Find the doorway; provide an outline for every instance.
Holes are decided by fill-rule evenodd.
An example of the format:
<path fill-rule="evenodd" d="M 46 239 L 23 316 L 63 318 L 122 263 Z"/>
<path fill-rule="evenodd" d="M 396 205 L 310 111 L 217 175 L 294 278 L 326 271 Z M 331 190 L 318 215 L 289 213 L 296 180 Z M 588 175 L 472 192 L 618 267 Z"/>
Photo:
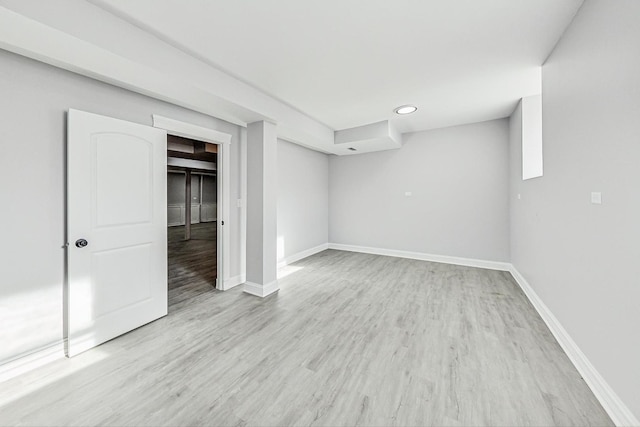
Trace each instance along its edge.
<path fill-rule="evenodd" d="M 204 293 L 214 292 L 218 275 L 217 254 L 218 242 L 217 229 L 218 213 L 217 145 L 172 135 L 167 136 L 167 238 L 169 307 L 185 300 Z"/>

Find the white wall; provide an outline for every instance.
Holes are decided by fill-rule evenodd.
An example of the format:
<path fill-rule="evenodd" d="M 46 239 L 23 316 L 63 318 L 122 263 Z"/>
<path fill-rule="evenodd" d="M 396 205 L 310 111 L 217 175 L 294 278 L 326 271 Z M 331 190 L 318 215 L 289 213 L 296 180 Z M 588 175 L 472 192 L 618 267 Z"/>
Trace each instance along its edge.
<path fill-rule="evenodd" d="M 543 68 L 543 113 L 544 177 L 526 181 L 521 180 L 519 125 L 520 109 L 512 116 L 511 167 L 511 255 L 513 263 L 543 300 L 599 372 L 636 416 L 640 418 L 640 292 L 640 104 L 640 24 L 640 1 L 591 1 L 587 0 Z M 592 191 L 602 192 L 602 205 L 590 204 L 590 195 Z"/>
<path fill-rule="evenodd" d="M 508 261 L 509 248 L 508 177 L 508 120 L 503 119 L 493 121 L 402 135 L 405 143 L 401 149 L 353 156 L 330 157 L 330 242 L 335 243 L 495 261 Z M 412 197 L 406 197 L 404 192 L 412 192 Z"/>
<path fill-rule="evenodd" d="M 0 0 L 0 6 L 52 28 L 106 50 L 127 61 L 118 63 L 114 70 L 118 78 L 131 78 L 134 86 L 142 86 L 181 105 L 242 125 L 267 118 L 278 123 L 278 135 L 291 140 L 304 142 L 330 151 L 334 148 L 332 129 L 246 83 L 225 73 L 214 66 L 183 51 L 171 44 L 164 42 L 161 38 L 122 19 L 85 0 L 45 1 Z M 134 70 L 142 71 L 137 66 L 155 73 L 148 83 L 135 82 L 145 76 L 128 74 Z M 82 66 L 92 59 L 103 57 L 99 51 L 89 49 L 90 55 L 83 55 L 82 60 L 73 62 Z M 10 22 L 16 22 L 14 18 L 9 18 L 0 8 L 0 14 Z M 166 87 L 159 87 L 154 84 L 158 80 L 167 82 Z M 45 31 L 38 25 L 34 25 L 38 31 Z M 55 43 L 59 40 L 46 40 L 50 43 Z M 106 76 L 111 80 L 115 76 Z"/>
<path fill-rule="evenodd" d="M 278 262 L 307 250 L 328 243 L 329 181 L 329 156 L 282 140 L 278 140 L 278 234 Z"/>
<path fill-rule="evenodd" d="M 0 222 L 3 228 L 3 243 L 0 250 L 0 364 L 18 355 L 60 341 L 63 337 L 63 297 L 65 222 L 65 172 L 66 110 L 73 108 L 148 125 L 152 124 L 151 114 L 159 114 L 232 134 L 230 200 L 240 198 L 241 143 L 239 127 L 219 120 L 61 70 L 0 50 L 0 115 L 2 122 L 0 129 L 0 193 L 4 202 L 0 210 Z M 228 224 L 231 236 L 231 276 L 241 275 L 240 212 L 233 204 Z M 28 172 L 30 180 L 21 179 Z"/>

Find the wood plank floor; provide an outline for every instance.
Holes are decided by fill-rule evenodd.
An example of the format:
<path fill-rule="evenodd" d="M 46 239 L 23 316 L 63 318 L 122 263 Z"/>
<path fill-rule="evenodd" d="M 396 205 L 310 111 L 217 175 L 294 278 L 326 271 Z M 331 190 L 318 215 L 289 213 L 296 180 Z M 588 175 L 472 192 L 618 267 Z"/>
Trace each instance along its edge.
<path fill-rule="evenodd" d="M 215 291 L 177 302 L 168 316 L 70 360 L 59 361 L 2 384 L 0 390 L 0 425 L 251 425 L 374 426 L 453 425 L 521 426 L 612 425 L 611 421 L 508 273 L 404 259 L 328 250 L 291 265 L 281 272 L 280 291 L 262 300 L 244 293 L 238 287 L 226 292 Z"/>
<path fill-rule="evenodd" d="M 215 222 L 191 224 L 191 240 L 184 241 L 184 226 L 168 227 L 168 268 L 169 308 L 171 311 L 173 305 L 186 299 L 194 298 L 201 294 L 214 291 L 217 274 L 217 249 L 216 245 L 217 225 Z"/>

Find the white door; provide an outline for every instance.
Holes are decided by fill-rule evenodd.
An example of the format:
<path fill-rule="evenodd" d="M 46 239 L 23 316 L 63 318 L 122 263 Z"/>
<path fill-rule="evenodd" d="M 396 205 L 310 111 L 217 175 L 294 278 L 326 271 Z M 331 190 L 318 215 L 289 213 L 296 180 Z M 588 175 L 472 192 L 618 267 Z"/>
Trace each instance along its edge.
<path fill-rule="evenodd" d="M 167 314 L 166 145 L 166 132 L 159 129 L 71 109 L 68 116 L 67 192 L 68 280 L 67 308 L 68 356 L 73 356 Z"/>

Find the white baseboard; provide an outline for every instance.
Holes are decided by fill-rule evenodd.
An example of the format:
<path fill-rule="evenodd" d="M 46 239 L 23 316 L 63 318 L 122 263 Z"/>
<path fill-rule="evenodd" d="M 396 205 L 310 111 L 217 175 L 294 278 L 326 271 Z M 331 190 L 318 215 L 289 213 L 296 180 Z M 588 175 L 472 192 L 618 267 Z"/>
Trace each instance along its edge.
<path fill-rule="evenodd" d="M 562 348 L 613 421 L 618 426 L 640 426 L 640 422 L 611 388 L 587 358 L 550 310 L 540 298 L 526 280 L 512 264 L 510 270 L 512 275 L 550 330 Z"/>
<path fill-rule="evenodd" d="M 265 297 L 279 290 L 279 285 L 277 280 L 265 285 L 262 285 L 247 281 L 244 285 L 244 292 L 260 297 Z"/>
<path fill-rule="evenodd" d="M 282 260 L 278 262 L 278 268 L 281 268 L 305 258 L 323 251 L 329 248 L 329 243 L 325 243 L 315 247 L 305 250 L 289 256 Z"/>
<path fill-rule="evenodd" d="M 348 251 L 404 258 L 428 261 L 449 264 L 503 271 L 510 271 L 511 263 L 484 260 L 438 255 L 423 253 L 398 250 L 388 249 L 329 243 L 329 249 Z"/>
<path fill-rule="evenodd" d="M 246 276 L 244 275 L 239 275 L 231 277 L 225 281 L 223 281 L 223 286 L 217 288 L 220 290 L 225 291 L 237 286 L 245 282 L 246 280 Z"/>
<path fill-rule="evenodd" d="M 65 357 L 64 341 L 60 341 L 21 355 L 7 362 L 0 365 L 0 382 L 10 379 L 51 362 Z"/>

